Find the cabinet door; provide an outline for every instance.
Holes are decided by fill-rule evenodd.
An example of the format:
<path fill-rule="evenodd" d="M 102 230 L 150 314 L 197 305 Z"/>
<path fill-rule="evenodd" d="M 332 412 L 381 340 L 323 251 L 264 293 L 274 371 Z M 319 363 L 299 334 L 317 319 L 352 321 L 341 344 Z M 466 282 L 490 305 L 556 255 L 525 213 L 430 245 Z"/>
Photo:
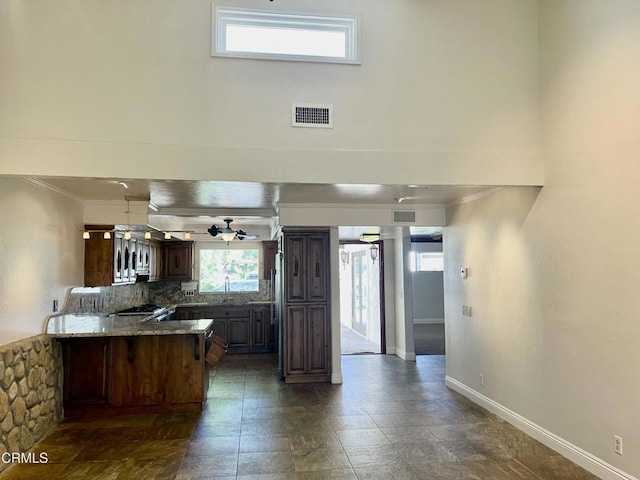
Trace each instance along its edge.
<path fill-rule="evenodd" d="M 267 346 L 267 330 L 270 326 L 269 315 L 269 309 L 257 308 L 252 310 L 251 325 L 251 347 L 259 347 L 263 348 Z"/>
<path fill-rule="evenodd" d="M 267 280 L 271 279 L 271 273 L 275 267 L 275 257 L 277 253 L 277 241 L 262 241 L 263 251 L 263 279 Z"/>
<path fill-rule="evenodd" d="M 327 309 L 325 305 L 311 306 L 307 307 L 307 323 L 306 340 L 308 346 L 306 350 L 306 373 L 313 374 L 325 374 L 329 372 L 328 326 Z"/>
<path fill-rule="evenodd" d="M 305 259 L 304 255 L 305 251 L 305 236 L 301 235 L 287 235 L 285 238 L 285 271 L 286 299 L 288 303 L 295 302 L 305 301 Z"/>
<path fill-rule="evenodd" d="M 305 313 L 306 307 L 302 306 L 288 306 L 286 313 L 285 336 L 284 342 L 285 366 L 284 364 L 285 375 L 303 375 L 305 372 L 306 332 L 305 323 Z"/>
<path fill-rule="evenodd" d="M 83 338 L 79 340 L 67 340 L 63 342 L 64 368 L 64 406 L 99 405 L 108 403 L 109 365 L 108 366 L 110 340 L 106 338 Z"/>
<path fill-rule="evenodd" d="M 163 244 L 164 254 L 164 279 L 175 279 L 190 280 L 192 277 L 192 242 L 178 242 L 170 244 Z"/>
<path fill-rule="evenodd" d="M 113 264 L 114 256 L 114 252 L 113 239 L 109 240 L 105 240 L 100 233 L 92 233 L 89 239 L 84 241 L 85 254 L 84 259 L 84 285 L 89 287 L 98 286 L 106 286 L 111 285 L 114 281 L 114 268 Z"/>
<path fill-rule="evenodd" d="M 206 370 L 204 366 L 205 351 L 203 334 L 195 335 L 171 335 L 163 336 L 163 347 L 164 376 L 163 380 L 165 390 L 164 403 L 179 403 L 202 402 L 204 398 L 204 377 Z"/>
<path fill-rule="evenodd" d="M 111 394 L 111 404 L 115 406 L 144 405 L 153 405 L 163 402 L 162 390 L 164 386 L 160 384 L 163 370 L 161 342 L 166 340 L 160 336 L 137 336 L 135 337 L 114 337 L 111 344 L 113 362 L 111 366 L 112 378 L 118 380 L 113 382 Z"/>
<path fill-rule="evenodd" d="M 323 302 L 327 300 L 328 260 L 328 237 L 323 234 L 313 234 L 308 236 L 306 244 L 306 260 L 307 264 L 306 269 L 305 281 L 307 288 L 306 294 L 308 302 Z"/>
<path fill-rule="evenodd" d="M 227 319 L 227 342 L 229 347 L 249 347 L 249 326 L 250 320 L 249 316 L 244 318 L 231 318 Z"/>
<path fill-rule="evenodd" d="M 213 329 L 214 333 L 224 339 L 224 341 L 228 343 L 227 324 L 227 320 L 223 318 L 222 319 L 213 317 L 214 318 Z"/>

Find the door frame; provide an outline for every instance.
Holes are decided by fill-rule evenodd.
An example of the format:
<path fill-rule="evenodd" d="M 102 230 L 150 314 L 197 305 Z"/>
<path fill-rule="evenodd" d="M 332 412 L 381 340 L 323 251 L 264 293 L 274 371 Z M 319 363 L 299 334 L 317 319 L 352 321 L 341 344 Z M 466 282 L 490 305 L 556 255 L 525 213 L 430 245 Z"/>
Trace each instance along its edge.
<path fill-rule="evenodd" d="M 380 240 L 373 242 L 365 242 L 358 240 L 340 240 L 339 245 L 353 244 L 360 245 L 369 245 L 376 244 L 378 247 L 378 257 L 376 261 L 379 269 L 379 283 L 380 305 L 380 354 L 386 354 L 386 319 L 385 315 L 386 307 L 385 299 L 384 276 L 384 242 Z"/>

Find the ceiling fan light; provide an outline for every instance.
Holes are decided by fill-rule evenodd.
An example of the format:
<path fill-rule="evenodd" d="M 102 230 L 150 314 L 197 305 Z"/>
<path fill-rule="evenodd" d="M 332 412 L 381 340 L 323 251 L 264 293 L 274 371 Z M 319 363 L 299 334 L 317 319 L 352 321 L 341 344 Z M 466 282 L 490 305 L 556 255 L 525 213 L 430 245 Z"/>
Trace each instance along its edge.
<path fill-rule="evenodd" d="M 236 236 L 236 232 L 234 231 L 230 231 L 228 232 L 221 232 L 220 235 L 223 240 L 227 242 L 228 242 L 232 241 L 235 237 Z"/>

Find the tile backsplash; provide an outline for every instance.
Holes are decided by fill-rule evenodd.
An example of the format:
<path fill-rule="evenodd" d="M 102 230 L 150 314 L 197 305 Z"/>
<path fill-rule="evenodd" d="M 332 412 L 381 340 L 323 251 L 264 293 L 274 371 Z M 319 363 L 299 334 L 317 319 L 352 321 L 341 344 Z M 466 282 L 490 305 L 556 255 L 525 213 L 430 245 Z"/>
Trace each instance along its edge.
<path fill-rule="evenodd" d="M 196 291 L 194 295 L 187 295 L 181 290 L 181 281 L 161 281 L 149 283 L 149 303 L 154 303 L 160 305 L 182 304 L 189 303 L 222 303 L 229 299 L 234 303 L 244 303 L 254 301 L 265 301 L 270 300 L 271 280 L 259 280 L 259 292 L 233 293 L 227 295 L 223 294 L 201 294 Z"/>
<path fill-rule="evenodd" d="M 181 286 L 181 281 L 171 280 L 153 282 L 101 287 L 78 287 L 70 290 L 62 310 L 58 314 L 102 313 L 109 314 L 135 306 L 148 303 L 160 305 L 166 305 L 192 303 L 222 303 L 229 299 L 234 303 L 244 303 L 254 301 L 265 301 L 270 300 L 271 280 L 259 280 L 259 292 L 255 292 L 223 294 L 200 294 L 196 291 L 194 295 L 186 295 Z"/>

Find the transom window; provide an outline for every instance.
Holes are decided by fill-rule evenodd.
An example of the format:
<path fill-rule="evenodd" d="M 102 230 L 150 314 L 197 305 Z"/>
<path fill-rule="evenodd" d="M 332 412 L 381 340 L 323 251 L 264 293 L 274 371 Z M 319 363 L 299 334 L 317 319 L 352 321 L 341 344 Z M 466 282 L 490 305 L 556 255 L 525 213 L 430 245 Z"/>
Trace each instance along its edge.
<path fill-rule="evenodd" d="M 259 249 L 212 249 L 200 248 L 199 253 L 199 293 L 259 292 Z"/>
<path fill-rule="evenodd" d="M 358 16 L 324 15 L 216 7 L 213 20 L 212 55 L 251 58 L 344 63 L 361 63 L 357 46 L 358 28 Z"/>

